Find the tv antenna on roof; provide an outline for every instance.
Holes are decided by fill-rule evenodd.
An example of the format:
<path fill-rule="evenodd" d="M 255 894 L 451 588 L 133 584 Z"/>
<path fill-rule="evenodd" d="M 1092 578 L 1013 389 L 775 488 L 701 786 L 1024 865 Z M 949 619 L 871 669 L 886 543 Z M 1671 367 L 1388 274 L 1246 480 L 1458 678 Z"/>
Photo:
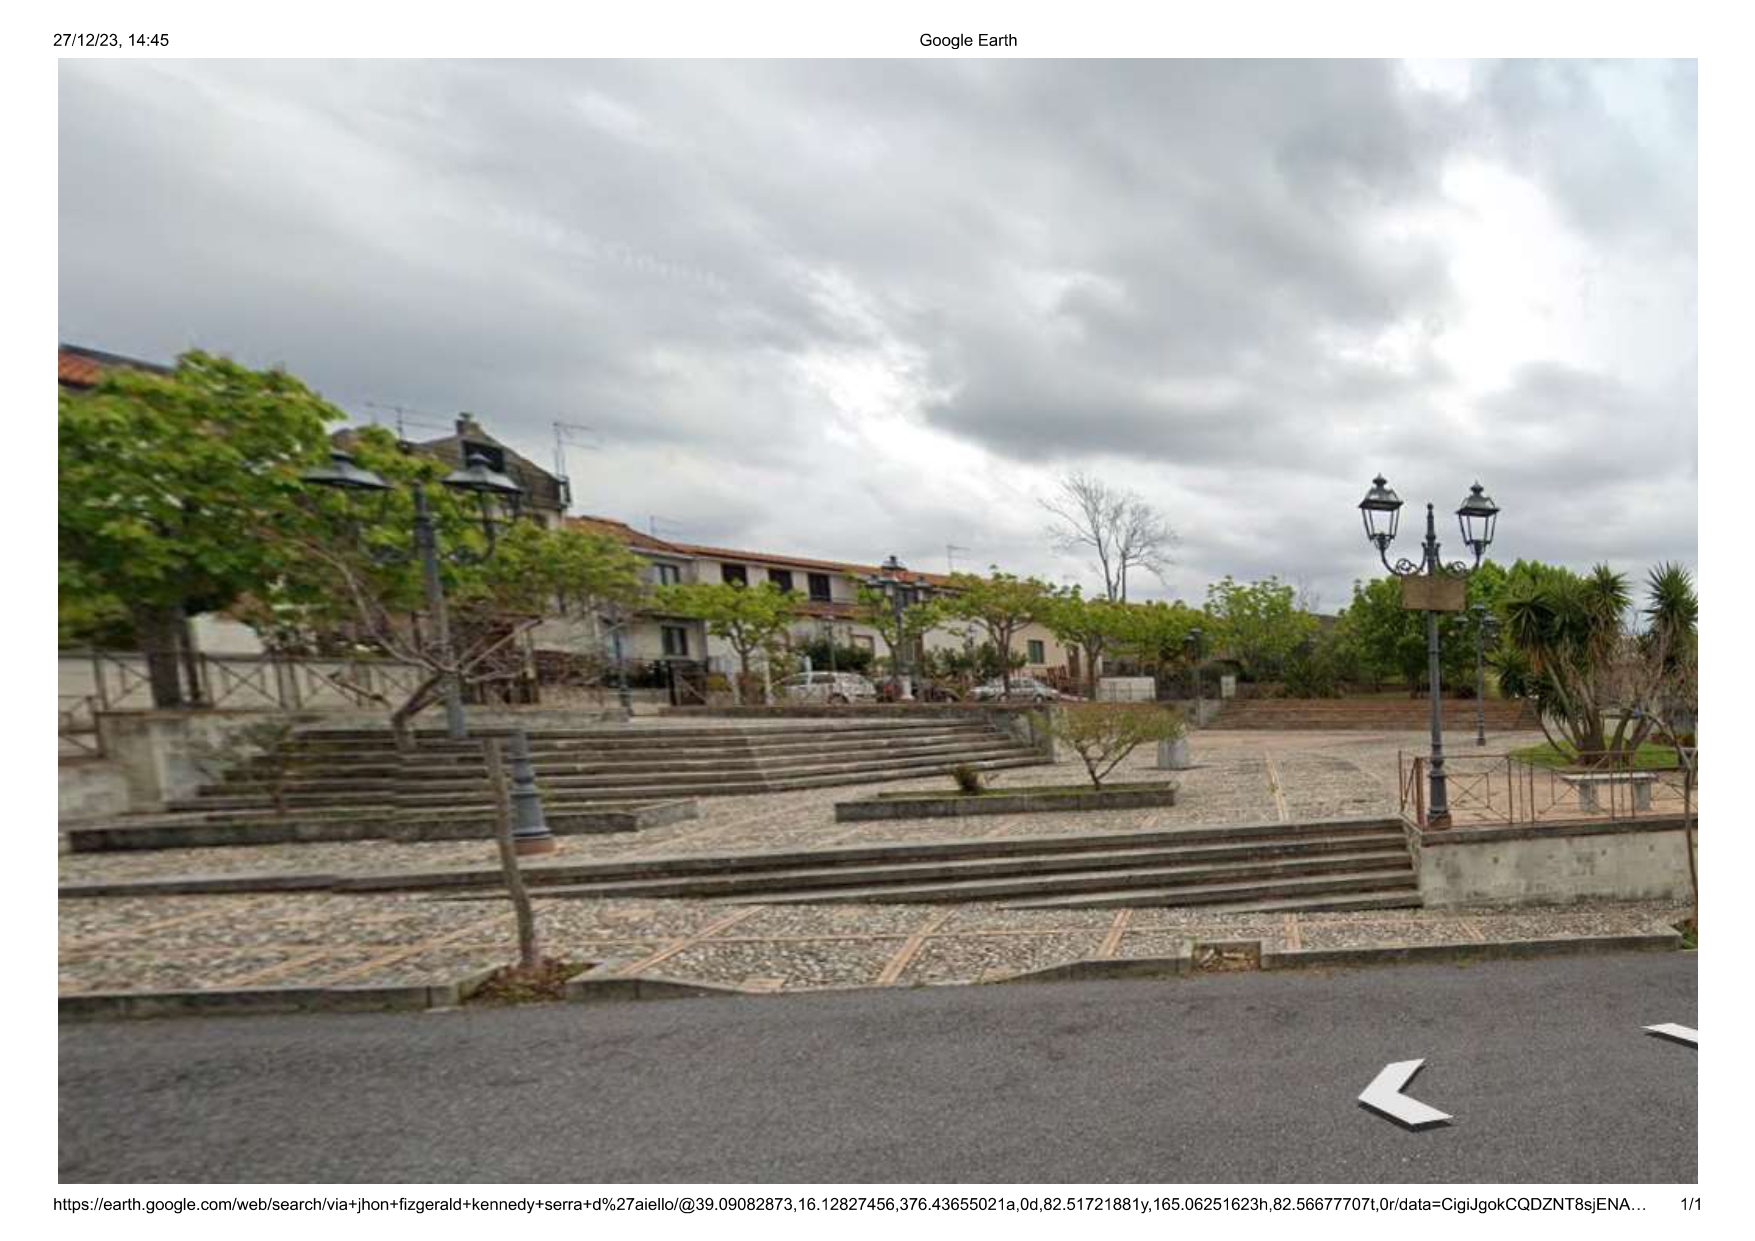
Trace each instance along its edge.
<path fill-rule="evenodd" d="M 947 574 L 955 574 L 954 558 L 957 553 L 967 553 L 970 549 L 966 547 L 952 543 L 947 543 L 945 547 L 947 559 Z"/>
<path fill-rule="evenodd" d="M 595 451 L 601 449 L 601 444 L 576 437 L 587 433 L 597 435 L 595 429 L 586 425 L 568 423 L 557 420 L 553 421 L 555 476 L 560 485 L 564 511 L 571 506 L 571 493 L 569 476 L 567 470 L 565 450 L 567 446 L 582 447 Z"/>
<path fill-rule="evenodd" d="M 398 441 L 406 441 L 406 427 L 412 426 L 438 430 L 447 430 L 451 428 L 445 423 L 426 419 L 436 419 L 442 416 L 424 410 L 392 404 L 367 401 L 364 407 L 376 411 L 392 412 L 396 415 L 395 422 Z M 422 415 L 422 418 L 413 418 L 408 415 Z M 377 425 L 377 417 L 372 418 L 373 425 Z"/>

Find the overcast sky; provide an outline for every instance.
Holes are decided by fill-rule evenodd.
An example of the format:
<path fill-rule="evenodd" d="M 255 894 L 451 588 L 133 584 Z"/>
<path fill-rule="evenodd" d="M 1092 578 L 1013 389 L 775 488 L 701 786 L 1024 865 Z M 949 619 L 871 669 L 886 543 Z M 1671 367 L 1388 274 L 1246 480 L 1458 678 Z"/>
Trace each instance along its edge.
<path fill-rule="evenodd" d="M 959 561 L 1099 586 L 1094 569 L 1050 550 L 1038 501 L 1073 467 L 1139 491 L 1182 536 L 1167 580 L 1135 579 L 1132 594 L 1197 600 L 1222 575 L 1299 581 L 1330 611 L 1376 566 L 1355 508 L 1377 470 L 1409 501 L 1399 552 L 1411 555 L 1425 501 L 1437 503 L 1447 556 L 1461 553 L 1452 513 L 1477 476 L 1503 509 L 1496 555 L 1629 569 L 1697 557 L 1696 78 L 1693 63 L 1081 62 L 148 62 L 92 59 L 60 62 L 60 340 L 158 360 L 195 345 L 257 366 L 281 362 L 364 422 L 376 401 L 444 422 L 463 408 L 538 463 L 551 463 L 555 420 L 593 427 L 568 454 L 576 507 L 687 541 L 942 570 L 952 543 Z"/>

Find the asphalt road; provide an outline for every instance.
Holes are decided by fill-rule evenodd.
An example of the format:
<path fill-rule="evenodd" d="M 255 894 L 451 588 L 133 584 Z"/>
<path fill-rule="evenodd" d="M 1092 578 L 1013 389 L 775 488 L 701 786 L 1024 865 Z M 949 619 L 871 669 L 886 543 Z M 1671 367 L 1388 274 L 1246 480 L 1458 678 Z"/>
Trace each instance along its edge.
<path fill-rule="evenodd" d="M 1697 1021 L 1693 954 L 1631 954 L 1524 962 L 1208 976 L 1181 980 L 974 987 L 404 1014 L 158 1020 L 63 1026 L 60 1038 L 60 1169 L 63 1182 L 1270 1182 L 1690 1183 L 1697 1179 L 1696 1051 L 1642 1034 L 1643 1024 Z M 1452 1125 L 1412 1134 L 1357 1106 L 1356 1096 L 1388 1061 L 1427 1058 L 1408 1093 L 1456 1117 Z"/>

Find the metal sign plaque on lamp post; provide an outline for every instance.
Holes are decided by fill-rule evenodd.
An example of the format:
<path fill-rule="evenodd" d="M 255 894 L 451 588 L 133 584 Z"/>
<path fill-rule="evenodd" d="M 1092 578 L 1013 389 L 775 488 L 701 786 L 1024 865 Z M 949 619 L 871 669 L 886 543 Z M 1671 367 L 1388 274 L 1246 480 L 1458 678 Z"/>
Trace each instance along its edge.
<path fill-rule="evenodd" d="M 1402 502 L 1380 474 L 1359 506 L 1367 538 L 1378 550 L 1385 569 L 1402 581 L 1403 607 L 1425 612 L 1429 679 L 1431 747 L 1429 767 L 1430 798 L 1424 825 L 1440 829 L 1451 826 L 1443 755 L 1440 651 L 1438 629 L 1439 612 L 1462 611 L 1466 600 L 1466 578 L 1477 569 L 1496 532 L 1497 507 L 1476 482 L 1456 512 L 1464 543 L 1473 551 L 1473 566 L 1456 561 L 1447 565 L 1441 559 L 1433 505 L 1427 504 L 1425 537 L 1419 562 L 1399 559 L 1392 565 L 1387 558 L 1387 549 L 1396 536 Z"/>

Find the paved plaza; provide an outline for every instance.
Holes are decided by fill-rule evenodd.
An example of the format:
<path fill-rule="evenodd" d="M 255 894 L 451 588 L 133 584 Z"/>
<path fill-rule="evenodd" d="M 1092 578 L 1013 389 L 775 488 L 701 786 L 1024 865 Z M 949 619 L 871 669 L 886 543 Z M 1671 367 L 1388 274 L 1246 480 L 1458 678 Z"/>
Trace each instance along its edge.
<path fill-rule="evenodd" d="M 912 906 L 736 905 L 684 900 L 577 900 L 536 899 L 545 952 L 562 959 L 603 963 L 621 975 L 710 982 L 764 992 L 982 982 L 1085 958 L 1171 957 L 1188 940 L 1260 939 L 1271 949 L 1462 943 L 1647 932 L 1686 914 L 1682 906 L 1663 903 L 1584 904 L 1549 909 L 1224 915 L 1195 909 L 1005 910 L 979 905 Z M 459 899 L 423 894 L 279 894 L 73 898 L 60 901 L 60 986 L 63 993 L 225 988 L 449 983 L 511 959 L 515 943 L 510 909 L 501 899 Z M 1205 732 L 1192 738 L 1196 768 L 1176 774 L 1182 790 L 1175 808 L 837 824 L 832 803 L 875 791 L 949 786 L 946 777 L 755 796 L 701 799 L 699 819 L 625 835 L 561 837 L 557 854 L 535 865 L 863 843 L 1151 830 L 1199 824 L 1286 821 L 1396 813 L 1397 753 L 1424 750 L 1420 734 Z M 61 884 L 225 874 L 361 874 L 494 864 L 491 841 L 403 844 L 372 842 L 62 855 Z M 1000 787 L 1073 782 L 1083 777 L 1078 763 L 1005 771 Z M 1152 778 L 1152 752 L 1142 749 L 1113 778 Z M 1491 753 L 1533 742 L 1538 735 L 1490 737 Z"/>

